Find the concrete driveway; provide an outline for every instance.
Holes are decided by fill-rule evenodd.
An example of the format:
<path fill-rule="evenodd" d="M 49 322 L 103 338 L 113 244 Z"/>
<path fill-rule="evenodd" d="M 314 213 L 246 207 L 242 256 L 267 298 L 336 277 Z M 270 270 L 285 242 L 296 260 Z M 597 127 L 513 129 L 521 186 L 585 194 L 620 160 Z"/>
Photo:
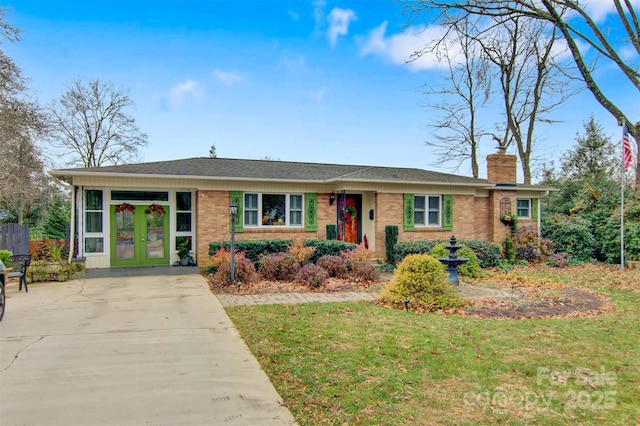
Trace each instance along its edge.
<path fill-rule="evenodd" d="M 295 425 L 291 412 L 279 404 L 281 399 L 240 337 L 216 297 L 210 293 L 206 281 L 199 275 L 116 277 L 77 280 L 64 283 L 32 284 L 29 293 L 18 292 L 16 284 L 9 284 L 6 314 L 0 325 L 0 425 L 219 425 Z"/>

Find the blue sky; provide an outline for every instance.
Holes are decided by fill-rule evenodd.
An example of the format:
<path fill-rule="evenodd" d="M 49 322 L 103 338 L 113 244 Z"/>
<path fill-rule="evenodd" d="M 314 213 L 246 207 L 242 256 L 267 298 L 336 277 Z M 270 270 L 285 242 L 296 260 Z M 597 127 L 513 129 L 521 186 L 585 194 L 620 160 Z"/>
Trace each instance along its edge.
<path fill-rule="evenodd" d="M 21 42 L 1 45 L 23 70 L 37 99 L 44 105 L 61 94 L 69 83 L 78 78 L 109 80 L 128 90 L 137 107 L 131 112 L 151 143 L 140 154 L 145 162 L 207 155 L 212 144 L 216 145 L 218 156 L 228 158 L 270 158 L 294 161 L 360 164 L 422 168 L 448 172 L 452 169 L 434 165 L 433 150 L 424 143 L 433 136 L 428 126 L 431 112 L 422 105 L 428 100 L 418 91 L 425 82 L 441 82 L 441 71 L 429 60 L 407 65 L 405 61 L 431 31 L 416 35 L 407 34 L 408 17 L 402 13 L 402 5 L 394 1 L 280 1 L 66 0 L 0 0 L 9 11 L 7 20 L 23 31 Z M 555 115 L 562 123 L 540 128 L 537 156 L 555 160 L 574 143 L 576 131 L 582 131 L 582 124 L 592 113 L 614 140 L 619 140 L 620 129 L 614 119 L 585 91 L 564 104 Z M 640 119 L 640 103 L 629 94 L 638 93 L 615 78 L 605 78 L 612 70 L 603 67 L 598 71 L 614 101 L 636 110 Z M 481 157 L 495 150 L 495 144 L 486 139 Z M 464 166 L 459 173 L 470 176 L 470 169 Z M 483 162 L 480 177 L 487 176 Z"/>

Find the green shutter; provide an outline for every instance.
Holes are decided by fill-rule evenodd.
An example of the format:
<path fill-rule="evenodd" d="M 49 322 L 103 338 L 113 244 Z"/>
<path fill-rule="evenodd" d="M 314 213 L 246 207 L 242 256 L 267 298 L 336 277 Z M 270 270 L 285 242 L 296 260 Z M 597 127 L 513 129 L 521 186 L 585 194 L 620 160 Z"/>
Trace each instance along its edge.
<path fill-rule="evenodd" d="M 531 214 L 532 220 L 536 221 L 538 220 L 539 208 L 539 199 L 535 198 L 533 198 L 532 200 L 531 198 L 532 208 L 532 212 Z"/>
<path fill-rule="evenodd" d="M 317 231 L 317 193 L 305 193 L 305 231 Z"/>
<path fill-rule="evenodd" d="M 235 233 L 239 233 L 243 232 L 243 218 L 244 220 L 243 211 L 243 191 L 230 191 L 230 203 L 232 202 L 236 204 L 238 209 L 237 219 L 235 225 Z"/>
<path fill-rule="evenodd" d="M 403 212 L 404 220 L 404 231 L 414 231 L 414 223 L 415 219 L 414 212 L 414 194 L 404 194 L 404 208 Z"/>
<path fill-rule="evenodd" d="M 443 231 L 449 231 L 453 230 L 453 195 L 449 194 L 445 194 L 447 195 L 443 195 Z"/>

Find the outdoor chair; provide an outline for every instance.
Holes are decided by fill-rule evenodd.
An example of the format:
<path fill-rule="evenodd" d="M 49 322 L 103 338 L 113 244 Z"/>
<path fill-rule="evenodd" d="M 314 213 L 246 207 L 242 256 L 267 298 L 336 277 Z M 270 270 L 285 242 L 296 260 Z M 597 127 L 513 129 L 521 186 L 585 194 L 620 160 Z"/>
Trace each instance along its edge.
<path fill-rule="evenodd" d="M 25 291 L 28 292 L 27 281 L 27 270 L 30 264 L 32 254 L 26 255 L 13 255 L 11 264 L 14 269 L 8 273 L 8 278 L 19 278 L 19 290 L 21 290 L 24 283 Z"/>

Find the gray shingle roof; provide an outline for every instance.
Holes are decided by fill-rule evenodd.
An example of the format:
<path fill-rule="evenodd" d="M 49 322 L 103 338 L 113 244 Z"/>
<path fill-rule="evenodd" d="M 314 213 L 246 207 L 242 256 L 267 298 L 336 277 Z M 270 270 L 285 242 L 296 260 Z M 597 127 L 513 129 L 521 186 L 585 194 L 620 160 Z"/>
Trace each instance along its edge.
<path fill-rule="evenodd" d="M 488 180 L 436 172 L 420 169 L 354 165 L 327 164 L 278 161 L 234 159 L 199 157 L 186 159 L 90 168 L 55 169 L 49 173 L 58 177 L 89 174 L 112 175 L 130 174 L 222 179 L 241 179 L 330 182 L 351 181 L 393 182 L 440 183 L 474 185 L 488 185 Z"/>

